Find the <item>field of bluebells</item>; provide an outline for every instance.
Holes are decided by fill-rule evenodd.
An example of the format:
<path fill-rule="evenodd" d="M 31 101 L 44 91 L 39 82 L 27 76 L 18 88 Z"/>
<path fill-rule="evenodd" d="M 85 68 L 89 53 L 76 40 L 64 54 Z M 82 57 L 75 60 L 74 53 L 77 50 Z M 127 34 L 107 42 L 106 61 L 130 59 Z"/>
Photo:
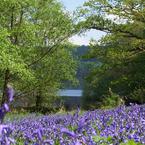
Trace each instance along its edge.
<path fill-rule="evenodd" d="M 112 144 L 116 145 L 122 142 L 126 142 L 129 140 L 133 140 L 140 143 L 145 144 L 145 105 L 140 106 L 134 105 L 130 107 L 126 107 L 122 106 L 112 110 L 105 110 L 107 111 L 102 110 L 88 111 L 80 115 L 79 114 L 79 109 L 73 114 L 60 115 L 56 114 L 57 115 L 39 116 L 32 115 L 22 119 L 16 120 L 12 122 L 5 124 L 4 123 L 0 125 L 0 131 L 1 139 L 0 141 L 2 145 L 16 144 L 20 145 L 22 144 L 29 145 L 33 144 L 34 145 L 87 145 Z"/>
<path fill-rule="evenodd" d="M 9 101 L 2 106 L 0 110 L 0 117 L 1 121 L 0 128 L 0 145 L 9 145 L 13 144 L 20 145 L 102 145 L 116 145 L 127 142 L 130 140 L 133 140 L 130 145 L 133 145 L 137 143 L 145 144 L 145 105 L 132 105 L 129 107 L 121 106 L 117 108 L 109 110 L 101 110 L 87 111 L 81 114 L 79 108 L 75 113 L 57 114 L 53 115 L 43 116 L 30 115 L 24 118 L 23 118 L 9 122 L 10 121 L 3 122 L 3 119 L 6 113 L 10 110 L 9 105 L 12 100 L 12 88 L 9 88 L 8 93 Z"/>

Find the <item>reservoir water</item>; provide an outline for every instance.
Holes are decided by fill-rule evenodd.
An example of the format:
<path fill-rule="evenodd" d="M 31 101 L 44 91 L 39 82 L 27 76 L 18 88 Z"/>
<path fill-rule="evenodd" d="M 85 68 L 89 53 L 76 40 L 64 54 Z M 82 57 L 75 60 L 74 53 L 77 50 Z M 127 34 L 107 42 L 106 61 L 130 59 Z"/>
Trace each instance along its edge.
<path fill-rule="evenodd" d="M 59 90 L 58 94 L 59 96 L 68 97 L 82 97 L 82 95 L 83 91 L 81 90 L 67 89 L 61 89 L 63 90 Z"/>

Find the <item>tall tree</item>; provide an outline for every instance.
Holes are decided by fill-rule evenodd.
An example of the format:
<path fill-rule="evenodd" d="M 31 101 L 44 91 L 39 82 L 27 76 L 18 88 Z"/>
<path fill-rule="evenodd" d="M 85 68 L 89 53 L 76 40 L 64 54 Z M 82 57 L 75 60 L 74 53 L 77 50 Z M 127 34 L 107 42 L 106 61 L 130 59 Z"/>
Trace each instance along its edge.
<path fill-rule="evenodd" d="M 89 57 L 95 57 L 99 60 L 101 64 L 96 69 L 92 71 L 91 75 L 88 78 L 86 86 L 89 89 L 85 89 L 87 99 L 88 101 L 90 96 L 90 103 L 100 101 L 106 99 L 102 96 L 107 96 L 110 87 L 114 92 L 119 94 L 122 96 L 127 96 L 124 98 L 128 102 L 133 101 L 137 101 L 141 103 L 145 102 L 144 94 L 139 100 L 139 93 L 134 99 L 133 95 L 134 90 L 144 90 L 144 77 L 145 71 L 143 65 L 144 65 L 145 35 L 145 6 L 144 8 L 145 2 L 142 0 L 122 0 L 124 1 L 116 0 L 112 1 L 108 0 L 90 0 L 84 4 L 84 7 L 80 11 L 78 16 L 83 17 L 77 26 L 79 28 L 83 29 L 84 31 L 92 29 L 98 30 L 106 32 L 106 36 L 99 41 L 94 41 L 91 45 L 92 49 Z"/>
<path fill-rule="evenodd" d="M 6 87 L 8 83 L 13 82 L 16 88 L 21 88 L 17 85 L 23 83 L 28 84 L 26 88 L 22 87 L 23 91 L 30 86 L 42 86 L 38 84 L 40 79 L 39 75 L 44 76 L 43 81 L 46 77 L 46 81 L 50 77 L 50 73 L 54 73 L 51 71 L 49 71 L 51 67 L 56 65 L 55 60 L 56 55 L 53 55 L 56 49 L 61 49 L 64 54 L 58 53 L 63 57 L 68 57 L 65 55 L 66 51 L 64 45 L 69 37 L 74 34 L 73 26 L 73 22 L 70 17 L 68 13 L 64 12 L 61 4 L 55 0 L 48 0 L 44 1 L 40 0 L 22 0 L 24 1 L 16 0 L 2 0 L 0 3 L 1 7 L 0 8 L 0 38 L 1 42 L 0 49 L 1 49 L 0 58 L 2 60 L 0 63 L 0 70 L 3 75 L 1 79 L 1 85 L 3 85 L 3 89 L 2 104 L 4 103 L 7 97 L 6 94 Z M 64 68 L 63 64 L 64 62 L 58 64 L 63 67 L 68 74 L 69 69 Z M 60 76 L 59 81 L 62 81 Z M 46 74 L 47 71 L 49 75 Z M 72 68 L 73 71 L 73 65 Z M 68 77 L 65 78 L 68 79 Z"/>

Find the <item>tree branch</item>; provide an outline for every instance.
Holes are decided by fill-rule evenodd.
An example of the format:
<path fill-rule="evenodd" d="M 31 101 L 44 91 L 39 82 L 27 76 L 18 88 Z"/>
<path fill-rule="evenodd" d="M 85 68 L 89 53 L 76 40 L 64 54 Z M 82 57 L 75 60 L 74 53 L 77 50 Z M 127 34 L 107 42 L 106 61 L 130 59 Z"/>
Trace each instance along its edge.
<path fill-rule="evenodd" d="M 30 64 L 28 64 L 28 67 L 30 67 L 37 63 L 43 59 L 48 55 L 49 55 L 52 50 L 56 48 L 59 44 L 69 37 L 71 36 L 66 35 L 68 36 L 66 36 L 59 40 L 53 45 L 48 48 L 48 49 L 42 56 L 35 60 Z M 71 33 L 71 35 L 72 35 L 72 34 Z"/>
<path fill-rule="evenodd" d="M 131 37 L 142 40 L 143 39 L 145 38 L 138 36 L 135 34 L 129 31 L 120 29 L 116 28 L 118 29 L 112 29 L 106 28 L 95 26 L 91 26 L 87 28 L 89 29 L 93 29 L 102 31 L 107 33 L 111 33 L 118 32 L 123 33 L 128 35 L 128 37 Z"/>

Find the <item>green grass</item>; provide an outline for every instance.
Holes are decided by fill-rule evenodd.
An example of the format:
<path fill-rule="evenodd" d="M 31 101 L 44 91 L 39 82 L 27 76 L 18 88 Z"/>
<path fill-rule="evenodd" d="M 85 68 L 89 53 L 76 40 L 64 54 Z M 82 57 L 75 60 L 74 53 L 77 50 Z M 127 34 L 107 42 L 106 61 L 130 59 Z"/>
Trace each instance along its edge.
<path fill-rule="evenodd" d="M 131 140 L 126 143 L 122 143 L 119 145 L 144 145 L 140 143 L 136 143 L 132 140 Z"/>
<path fill-rule="evenodd" d="M 21 112 L 22 113 L 14 112 L 11 112 L 7 113 L 4 119 L 5 124 L 7 122 L 12 122 L 13 121 L 22 119 L 26 117 L 34 115 L 34 116 L 38 116 L 43 115 L 39 113 L 35 113 Z"/>

